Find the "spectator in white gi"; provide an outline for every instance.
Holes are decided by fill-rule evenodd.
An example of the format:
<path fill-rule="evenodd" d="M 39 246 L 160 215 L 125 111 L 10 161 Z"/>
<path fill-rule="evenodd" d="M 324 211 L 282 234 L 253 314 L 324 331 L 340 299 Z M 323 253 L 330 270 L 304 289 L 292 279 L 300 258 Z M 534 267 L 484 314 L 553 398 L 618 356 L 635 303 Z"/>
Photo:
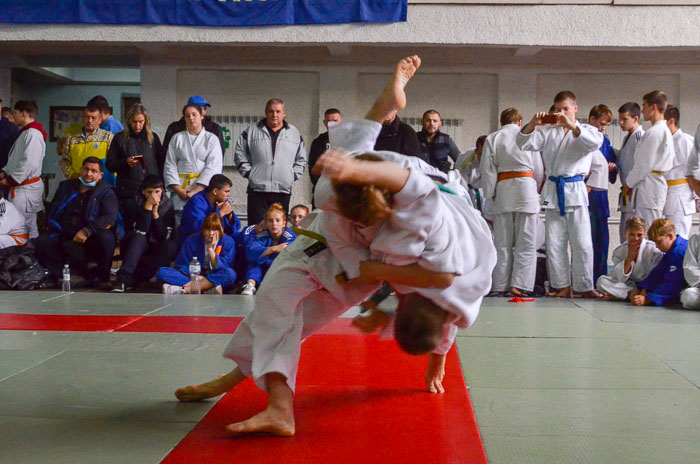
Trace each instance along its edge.
<path fill-rule="evenodd" d="M 17 210 L 15 206 L 0 195 L 0 249 L 6 248 L 19 245 L 20 246 L 24 245 L 29 240 L 27 225 L 26 227 L 24 216 Z"/>
<path fill-rule="evenodd" d="M 622 187 L 619 199 L 620 222 L 619 233 L 621 244 L 625 239 L 625 225 L 627 220 L 635 214 L 631 200 L 627 195 L 625 186 L 627 177 L 634 166 L 634 153 L 645 132 L 640 124 L 641 112 L 640 106 L 635 102 L 629 102 L 624 104 L 618 109 L 620 128 L 627 132 L 622 145 L 617 154 L 617 163 Z"/>
<path fill-rule="evenodd" d="M 696 211 L 695 195 L 689 184 L 686 173 L 690 155 L 694 148 L 694 140 L 692 136 L 683 132 L 680 127 L 680 113 L 677 107 L 669 104 L 664 114 L 668 127 L 673 137 L 675 157 L 672 168 L 665 175 L 668 191 L 663 214 L 674 222 L 677 234 L 687 239 L 689 239 L 693 215 Z"/>

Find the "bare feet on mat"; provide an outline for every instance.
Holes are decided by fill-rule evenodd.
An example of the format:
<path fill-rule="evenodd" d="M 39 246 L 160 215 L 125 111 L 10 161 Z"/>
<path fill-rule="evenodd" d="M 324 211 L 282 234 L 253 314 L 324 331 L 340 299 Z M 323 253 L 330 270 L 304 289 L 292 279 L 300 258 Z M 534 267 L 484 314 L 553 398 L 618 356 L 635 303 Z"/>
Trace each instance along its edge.
<path fill-rule="evenodd" d="M 429 393 L 444 393 L 445 391 L 442 383 L 445 373 L 445 363 L 446 357 L 443 355 L 429 354 L 429 364 L 425 376 L 426 385 Z"/>
<path fill-rule="evenodd" d="M 567 288 L 559 289 L 555 289 L 551 292 L 547 293 L 547 296 L 561 298 L 573 298 L 573 293 L 571 287 L 565 287 Z"/>
<path fill-rule="evenodd" d="M 288 412 L 272 409 L 268 409 L 244 421 L 228 425 L 226 428 L 228 434 L 234 436 L 254 434 L 263 434 L 284 437 L 290 437 L 295 435 L 295 426 L 293 412 Z"/>
<path fill-rule="evenodd" d="M 602 294 L 595 290 L 590 290 L 592 291 L 582 292 L 576 292 L 576 297 L 595 299 L 605 298 Z"/>
<path fill-rule="evenodd" d="M 200 401 L 206 399 L 218 396 L 227 392 L 236 386 L 238 382 L 234 373 L 230 373 L 221 375 L 217 378 L 201 384 L 188 386 L 175 390 L 175 396 L 179 401 L 184 402 Z"/>
<path fill-rule="evenodd" d="M 382 92 L 378 97 L 365 118 L 373 121 L 382 122 L 390 116 L 394 112 L 402 110 L 406 105 L 406 95 L 404 89 L 407 84 L 421 65 L 421 61 L 417 54 L 403 59 L 397 65 L 393 75 Z"/>

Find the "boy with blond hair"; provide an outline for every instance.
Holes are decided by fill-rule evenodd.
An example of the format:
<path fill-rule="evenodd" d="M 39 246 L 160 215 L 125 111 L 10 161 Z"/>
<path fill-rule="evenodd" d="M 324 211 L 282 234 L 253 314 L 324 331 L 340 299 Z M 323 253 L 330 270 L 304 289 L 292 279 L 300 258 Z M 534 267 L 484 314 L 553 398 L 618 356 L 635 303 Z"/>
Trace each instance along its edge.
<path fill-rule="evenodd" d="M 670 219 L 662 218 L 654 221 L 648 231 L 649 238 L 654 241 L 658 249 L 665 254 L 659 262 L 645 279 L 637 284 L 635 288 L 629 295 L 630 302 L 637 306 L 662 306 L 678 302 L 683 288 L 687 285 L 684 277 L 683 266 L 684 258 L 689 242 L 680 236 L 676 235 L 674 223 Z"/>

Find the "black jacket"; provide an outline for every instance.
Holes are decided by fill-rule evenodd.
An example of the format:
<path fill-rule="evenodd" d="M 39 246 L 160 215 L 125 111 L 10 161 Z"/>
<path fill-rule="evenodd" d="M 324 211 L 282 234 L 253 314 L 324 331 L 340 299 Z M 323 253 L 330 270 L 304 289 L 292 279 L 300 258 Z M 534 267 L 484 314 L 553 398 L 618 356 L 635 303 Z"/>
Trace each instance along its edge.
<path fill-rule="evenodd" d="M 422 152 L 428 163 L 444 172 L 448 172 L 451 167 L 449 157 L 455 163 L 460 153 L 458 148 L 452 139 L 449 135 L 438 131 L 431 142 L 428 141 L 428 134 L 422 130 L 417 135 L 421 148 Z"/>
<path fill-rule="evenodd" d="M 9 158 L 9 154 L 13 145 L 20 133 L 20 128 L 6 118 L 0 116 L 0 169 L 4 168 Z"/>
<path fill-rule="evenodd" d="M 143 195 L 139 192 L 133 198 L 126 202 L 127 217 L 124 219 L 126 236 L 134 233 L 145 235 L 150 244 L 158 243 L 166 240 L 175 238 L 175 213 L 173 204 L 164 192 L 158 208 L 159 219 L 153 220 L 152 212 L 145 209 L 145 205 L 146 201 Z"/>
<path fill-rule="evenodd" d="M 106 166 L 108 170 L 117 174 L 116 187 L 116 193 L 119 199 L 131 198 L 139 192 L 140 183 L 147 175 L 154 174 L 162 178 L 165 158 L 162 152 L 160 141 L 157 135 L 153 134 L 153 144 L 149 143 L 145 130 L 137 134 L 129 133 L 129 137 L 126 136 L 128 128 L 114 136 L 106 157 Z M 127 164 L 127 158 L 137 155 L 143 156 L 141 162 L 136 166 L 132 168 Z"/>
<path fill-rule="evenodd" d="M 168 126 L 162 145 L 162 157 L 165 159 L 170 141 L 175 134 L 187 130 L 184 118 L 183 116 L 180 120 L 173 122 Z M 218 124 L 214 122 L 207 116 L 203 121 L 203 126 L 206 131 L 215 134 L 220 142 L 222 150 L 222 157 L 225 153 L 225 143 L 222 129 Z"/>
<path fill-rule="evenodd" d="M 118 201 L 116 195 L 112 189 L 104 180 L 100 180 L 90 192 L 90 196 L 85 209 L 81 212 L 83 228 L 88 237 L 100 229 L 116 231 L 118 208 Z M 62 235 L 60 219 L 69 202 L 74 201 L 80 193 L 81 182 L 78 178 L 61 182 L 49 206 L 47 216 L 47 230 L 53 235 Z"/>
<path fill-rule="evenodd" d="M 309 150 L 308 165 L 308 171 L 312 184 L 315 186 L 320 176 L 315 176 L 312 172 L 313 168 L 320 157 L 324 152 L 330 148 L 329 139 L 329 132 L 324 132 L 314 139 Z"/>
<path fill-rule="evenodd" d="M 415 156 L 427 162 L 422 152 L 416 133 L 412 127 L 402 121 L 397 115 L 393 122 L 388 125 L 384 125 L 377 139 L 374 149 L 377 151 L 390 151 L 410 156 Z"/>

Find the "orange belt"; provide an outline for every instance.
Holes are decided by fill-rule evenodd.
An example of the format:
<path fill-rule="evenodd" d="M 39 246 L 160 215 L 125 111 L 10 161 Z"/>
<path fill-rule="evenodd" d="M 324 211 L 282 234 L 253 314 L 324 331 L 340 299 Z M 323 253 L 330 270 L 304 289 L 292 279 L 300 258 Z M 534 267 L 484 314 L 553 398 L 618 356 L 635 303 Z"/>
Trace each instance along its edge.
<path fill-rule="evenodd" d="M 513 171 L 511 172 L 504 172 L 498 173 L 497 181 L 499 182 L 501 181 L 515 178 L 528 177 L 534 178 L 533 172 L 527 171 Z"/>
<path fill-rule="evenodd" d="M 671 186 L 685 184 L 689 183 L 687 178 L 681 178 L 683 179 L 666 180 L 668 186 Z"/>
<path fill-rule="evenodd" d="M 650 172 L 652 173 L 650 174 L 662 175 L 665 173 L 662 171 L 658 171 L 654 170 Z"/>
<path fill-rule="evenodd" d="M 29 239 L 29 235 L 27 234 L 20 234 L 16 235 L 10 234 L 10 236 L 14 239 L 17 244 L 17 245 L 21 246 L 25 245 L 27 240 Z"/>
<path fill-rule="evenodd" d="M 23 186 L 32 184 L 41 181 L 41 176 L 29 179 L 28 179 L 19 184 L 15 186 L 11 186 L 10 189 L 10 197 L 13 198 L 15 197 L 15 188 L 19 186 Z"/>

